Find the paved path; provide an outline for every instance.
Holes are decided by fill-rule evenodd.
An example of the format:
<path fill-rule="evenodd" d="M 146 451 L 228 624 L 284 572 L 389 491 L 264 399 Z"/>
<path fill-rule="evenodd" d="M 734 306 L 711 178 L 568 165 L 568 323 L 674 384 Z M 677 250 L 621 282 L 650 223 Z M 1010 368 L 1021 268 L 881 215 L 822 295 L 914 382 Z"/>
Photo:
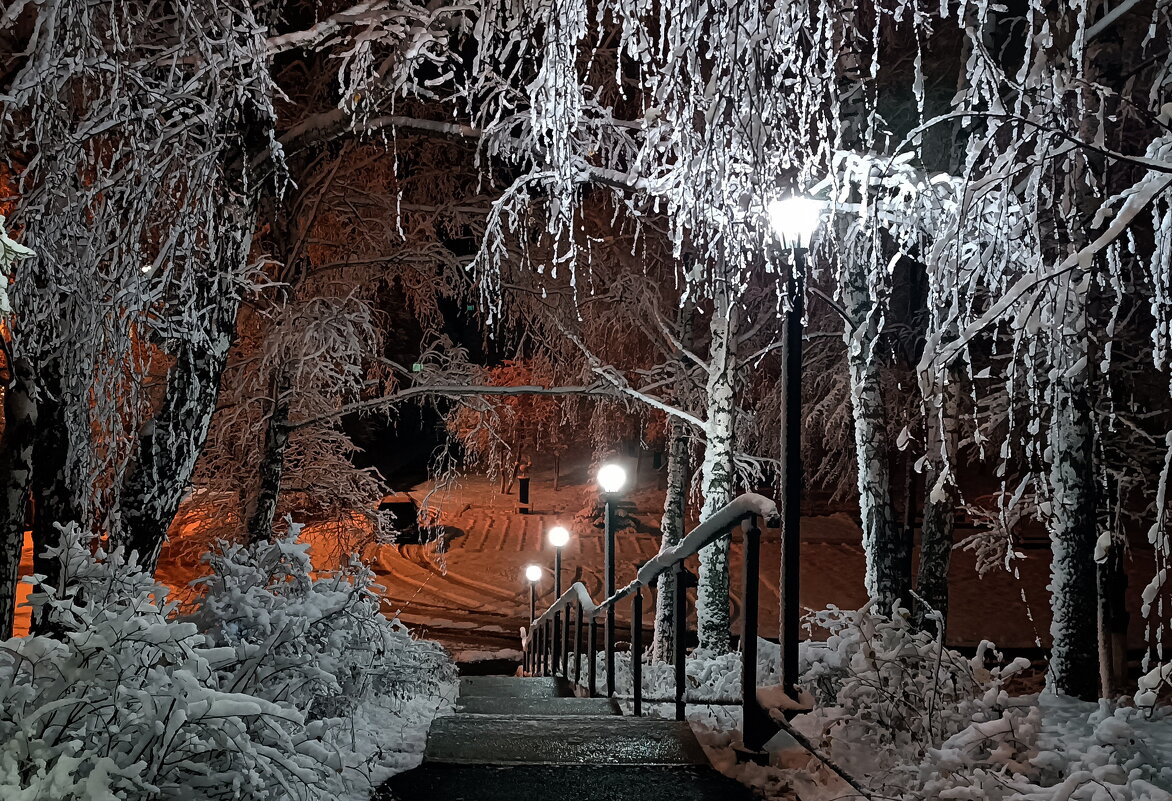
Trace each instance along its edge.
<path fill-rule="evenodd" d="M 574 698 L 564 683 L 554 678 L 488 677 L 463 677 L 456 713 L 434 721 L 421 767 L 396 776 L 382 788 L 373 801 L 681 801 L 746 801 L 752 797 L 748 789 L 714 771 L 687 723 L 659 719 L 622 717 L 613 700 Z"/>

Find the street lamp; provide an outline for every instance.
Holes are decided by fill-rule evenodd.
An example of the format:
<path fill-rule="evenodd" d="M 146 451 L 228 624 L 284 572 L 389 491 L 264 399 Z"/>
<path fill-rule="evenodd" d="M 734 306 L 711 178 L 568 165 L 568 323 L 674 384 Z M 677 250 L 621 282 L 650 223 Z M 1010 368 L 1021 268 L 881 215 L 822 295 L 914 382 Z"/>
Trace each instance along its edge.
<path fill-rule="evenodd" d="M 820 222 L 825 206 L 823 202 L 807 197 L 795 196 L 770 202 L 767 210 L 772 228 L 784 247 L 792 251 L 793 263 L 789 279 L 790 308 L 788 312 L 785 337 L 784 413 L 781 429 L 781 445 L 783 469 L 783 513 L 781 605 L 782 685 L 792 697 L 797 698 L 800 558 L 801 446 L 801 391 L 806 250 Z"/>
<path fill-rule="evenodd" d="M 561 597 L 562 591 L 561 579 L 562 569 L 562 548 L 569 543 L 570 533 L 565 527 L 559 525 L 550 529 L 547 535 L 549 543 L 555 550 L 555 562 L 554 575 L 555 599 Z"/>
<path fill-rule="evenodd" d="M 605 596 L 609 599 L 615 593 L 615 572 L 613 508 L 616 494 L 623 489 L 627 480 L 626 470 L 620 465 L 608 462 L 600 467 L 597 474 L 598 484 L 603 493 L 604 509 Z M 615 690 L 615 617 L 614 604 L 607 607 L 605 625 L 606 677 L 608 694 L 613 694 Z"/>
<path fill-rule="evenodd" d="M 529 584 L 529 622 L 527 626 L 528 634 L 528 645 L 524 652 L 524 670 L 531 673 L 537 664 L 538 656 L 536 649 L 537 645 L 535 638 L 537 634 L 533 624 L 536 618 L 536 596 L 537 582 L 541 579 L 542 573 L 541 567 L 535 564 L 531 564 L 525 567 L 524 575 Z"/>
<path fill-rule="evenodd" d="M 805 250 L 809 245 L 811 237 L 819 225 L 826 206 L 824 202 L 813 198 L 801 196 L 793 196 L 783 199 L 772 200 L 767 207 L 771 226 L 785 248 Z"/>
<path fill-rule="evenodd" d="M 542 577 L 542 569 L 539 565 L 531 564 L 525 568 L 525 577 L 530 586 L 530 621 L 536 620 L 536 591 L 537 583 Z"/>
<path fill-rule="evenodd" d="M 597 480 L 600 487 L 604 493 L 612 494 L 621 491 L 626 483 L 627 477 L 627 472 L 621 465 L 614 463 L 607 463 L 600 467 L 597 474 Z"/>

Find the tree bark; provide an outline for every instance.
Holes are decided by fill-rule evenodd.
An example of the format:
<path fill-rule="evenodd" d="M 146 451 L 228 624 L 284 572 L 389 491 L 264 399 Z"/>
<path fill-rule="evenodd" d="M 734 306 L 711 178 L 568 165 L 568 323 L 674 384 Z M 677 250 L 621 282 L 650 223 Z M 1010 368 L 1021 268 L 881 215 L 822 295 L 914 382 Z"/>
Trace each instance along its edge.
<path fill-rule="evenodd" d="M 667 486 L 661 526 L 661 552 L 677 544 L 684 536 L 684 520 L 689 470 L 689 446 L 686 435 L 686 423 L 670 416 L 667 422 L 668 449 Z M 674 602 L 676 577 L 674 571 L 667 571 L 658 577 L 652 657 L 656 661 L 671 662 L 674 652 Z"/>
<path fill-rule="evenodd" d="M 949 603 L 949 568 L 954 536 L 955 511 L 958 500 L 955 484 L 949 465 L 954 458 L 957 442 L 958 389 L 954 382 L 957 377 L 953 373 L 939 391 L 941 395 L 925 400 L 926 447 L 924 473 L 924 507 L 921 531 L 918 581 L 917 622 L 923 629 L 934 628 L 930 612 L 938 612 L 942 621 L 937 633 L 943 638 Z"/>
<path fill-rule="evenodd" d="M 283 368 L 272 382 L 273 404 L 266 429 L 265 447 L 259 471 L 259 484 L 255 507 L 248 523 L 248 534 L 250 543 L 266 542 L 272 539 L 274 521 L 278 504 L 284 465 L 290 438 L 289 416 L 292 391 L 292 380 L 289 370 Z"/>
<path fill-rule="evenodd" d="M 865 587 L 868 594 L 883 614 L 890 614 L 894 604 L 908 601 L 911 582 L 908 544 L 896 519 L 891 498 L 890 447 L 880 383 L 880 365 L 874 352 L 879 336 L 879 320 L 868 277 L 871 261 L 868 252 L 845 257 L 843 268 L 843 297 L 851 322 L 844 335 L 848 356 L 856 450 L 860 514 L 866 563 Z"/>
<path fill-rule="evenodd" d="M 240 297 L 236 287 L 210 276 L 190 305 L 205 312 L 209 321 L 204 337 L 185 339 L 177 343 L 175 363 L 168 372 L 165 392 L 159 409 L 139 434 L 136 457 L 122 485 L 118 540 L 127 550 L 137 552 L 139 562 L 146 571 L 153 571 L 168 530 L 188 489 L 196 461 L 205 444 L 232 338 Z M 239 264 L 243 264 L 247 249 L 243 246 Z M 232 265 L 228 276 L 239 270 L 239 265 Z"/>
<path fill-rule="evenodd" d="M 32 433 L 36 430 L 37 410 L 31 394 L 31 379 L 27 364 L 20 362 L 13 366 L 13 379 L 4 396 L 4 428 L 0 448 L 0 471 L 4 484 L 0 497 L 0 519 L 2 543 L 0 547 L 0 639 L 5 639 L 13 635 L 19 567 L 27 522 L 29 489 L 32 470 Z"/>
<path fill-rule="evenodd" d="M 1053 549 L 1051 567 L 1052 646 L 1048 678 L 1049 687 L 1056 692 L 1088 700 L 1098 698 L 1099 683 L 1093 667 L 1098 665 L 1097 606 L 1098 593 L 1094 549 L 1097 536 L 1092 413 L 1085 371 L 1088 356 L 1085 323 L 1085 285 L 1080 287 L 1068 276 L 1056 290 L 1055 351 L 1053 358 L 1049 452 L 1050 535 Z"/>
<path fill-rule="evenodd" d="M 711 323 L 707 389 L 706 443 L 701 471 L 703 506 L 700 519 L 705 520 L 732 500 L 735 482 L 734 443 L 736 409 L 735 396 L 735 345 L 737 334 L 736 314 L 728 282 L 721 276 L 716 279 Z M 697 622 L 700 647 L 719 652 L 730 650 L 730 622 L 729 569 L 730 537 L 723 537 L 701 550 L 697 603 Z"/>
<path fill-rule="evenodd" d="M 1130 617 L 1126 607 L 1127 577 L 1124 565 L 1126 542 L 1122 536 L 1112 535 L 1102 558 L 1097 563 L 1099 651 L 1100 655 L 1100 690 L 1102 697 L 1110 698 L 1125 694 L 1129 689 L 1127 642 L 1127 632 Z"/>
<path fill-rule="evenodd" d="M 69 404 L 80 402 L 63 397 L 58 362 L 52 358 L 38 366 L 36 427 L 31 439 L 31 494 L 34 499 L 31 532 L 33 548 L 33 571 L 43 577 L 44 586 L 61 588 L 60 560 L 46 555 L 46 550 L 60 544 L 60 527 L 72 523 L 87 524 L 82 518 L 82 499 L 77 487 L 71 486 L 69 466 L 70 432 L 76 430 L 76 424 L 69 419 Z M 50 634 L 57 632 L 45 615 L 34 615 L 31 622 L 31 633 Z"/>

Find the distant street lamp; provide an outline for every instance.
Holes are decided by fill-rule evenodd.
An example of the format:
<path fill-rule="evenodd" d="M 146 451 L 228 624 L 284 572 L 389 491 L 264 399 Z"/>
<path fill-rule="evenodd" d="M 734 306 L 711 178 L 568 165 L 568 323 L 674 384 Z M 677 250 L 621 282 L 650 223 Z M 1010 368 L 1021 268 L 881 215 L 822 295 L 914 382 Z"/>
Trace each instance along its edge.
<path fill-rule="evenodd" d="M 541 566 L 534 564 L 530 564 L 525 569 L 525 577 L 529 583 L 530 587 L 530 621 L 536 620 L 536 590 L 537 584 L 540 580 L 543 572 Z"/>
<path fill-rule="evenodd" d="M 615 495 L 624 488 L 627 480 L 626 470 L 619 464 L 609 463 L 601 466 L 597 474 L 598 484 L 603 493 L 604 511 L 605 597 L 610 598 L 615 593 L 614 514 Z M 615 617 L 614 604 L 607 607 L 605 626 L 606 676 L 608 694 L 613 695 L 615 691 Z"/>
<path fill-rule="evenodd" d="M 547 535 L 549 543 L 555 548 L 555 560 L 554 575 L 555 599 L 561 597 L 562 591 L 561 577 L 562 571 L 562 549 L 570 541 L 570 533 L 564 526 L 555 526 L 549 530 Z"/>
<path fill-rule="evenodd" d="M 781 430 L 781 445 L 783 469 L 783 514 L 781 603 L 782 685 L 793 698 L 797 699 L 800 559 L 800 510 L 802 477 L 800 429 L 804 299 L 806 271 L 806 251 L 821 219 L 826 204 L 812 198 L 796 196 L 768 203 L 768 215 L 773 229 L 784 247 L 792 251 L 793 263 L 789 278 L 790 309 L 788 313 L 785 337 L 784 409 Z"/>

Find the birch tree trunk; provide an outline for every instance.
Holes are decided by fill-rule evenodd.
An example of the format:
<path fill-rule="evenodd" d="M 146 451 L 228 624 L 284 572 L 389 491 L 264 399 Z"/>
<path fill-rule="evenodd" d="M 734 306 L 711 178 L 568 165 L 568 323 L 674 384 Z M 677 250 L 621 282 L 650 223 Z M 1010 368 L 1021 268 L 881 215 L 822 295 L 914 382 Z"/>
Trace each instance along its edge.
<path fill-rule="evenodd" d="M 870 260 L 865 254 L 856 254 L 843 260 L 843 297 L 852 325 L 844 335 L 848 355 L 857 464 L 860 515 L 866 564 L 865 586 L 869 597 L 876 602 L 881 613 L 890 614 L 893 604 L 909 599 L 910 579 L 910 560 L 909 545 L 896 518 L 891 498 L 891 481 L 889 460 L 890 446 L 880 382 L 880 367 L 874 351 L 879 335 L 879 314 L 875 308 L 868 278 Z"/>
<path fill-rule="evenodd" d="M 116 537 L 130 551 L 137 551 L 140 565 L 153 572 L 168 530 L 189 487 L 196 462 L 205 445 L 235 329 L 244 277 L 256 227 L 263 189 L 255 183 L 249 166 L 256 155 L 267 151 L 272 120 L 265 109 L 247 105 L 242 109 L 238 143 L 221 153 L 224 201 L 212 223 L 212 234 L 221 240 L 220 259 L 203 267 L 207 271 L 185 303 L 174 310 L 177 336 L 168 343 L 175 360 L 167 375 L 166 387 L 160 408 L 139 433 L 136 452 L 121 486 L 121 512 Z M 204 265 L 190 264 L 192 270 Z"/>
<path fill-rule="evenodd" d="M 850 378 L 857 464 L 860 513 L 866 562 L 865 590 L 883 614 L 890 613 L 893 603 L 907 598 L 910 585 L 910 562 L 907 543 L 895 516 L 892 500 L 886 413 L 880 389 L 880 369 L 874 351 L 880 334 L 882 314 L 871 277 L 876 262 L 877 235 L 869 231 L 852 232 L 848 230 L 839 231 L 839 242 L 852 243 L 841 250 L 841 296 L 849 318 L 844 333 Z M 831 6 L 836 54 L 835 73 L 839 110 L 839 146 L 844 149 L 866 151 L 874 137 L 869 125 L 866 67 L 869 47 L 860 5 L 837 0 Z M 857 241 L 866 236 L 871 241 Z"/>
<path fill-rule="evenodd" d="M 689 467 L 689 449 L 686 434 L 686 423 L 674 417 L 669 417 L 667 424 L 668 447 L 667 482 L 663 516 L 661 522 L 661 552 L 677 544 L 683 537 Z M 674 572 L 668 571 L 660 575 L 657 587 L 652 659 L 670 663 L 674 653 L 674 602 L 676 577 Z"/>
<path fill-rule="evenodd" d="M 703 504 L 700 520 L 704 521 L 732 500 L 735 480 L 734 445 L 736 407 L 735 398 L 735 346 L 737 335 L 736 313 L 727 280 L 720 276 L 716 279 L 711 320 L 707 390 L 706 442 L 701 472 Z M 701 550 L 699 581 L 697 592 L 697 622 L 700 647 L 720 652 L 730 649 L 729 537 L 724 537 Z"/>
<path fill-rule="evenodd" d="M 1100 690 L 1102 697 L 1113 698 L 1128 691 L 1127 633 L 1130 616 L 1126 607 L 1127 576 L 1124 566 L 1126 541 L 1122 536 L 1112 535 L 1109 543 L 1097 563 L 1098 615 L 1100 674 Z"/>
<path fill-rule="evenodd" d="M 685 515 L 690 472 L 690 450 L 687 434 L 687 423 L 669 414 L 667 418 L 667 482 L 661 528 L 661 543 L 660 552 L 677 544 L 685 535 Z M 665 662 L 672 661 L 675 646 L 674 605 L 676 589 L 676 573 L 668 570 L 658 578 L 652 652 L 652 659 Z M 679 310 L 676 322 L 679 340 L 684 348 L 691 348 L 694 343 L 693 330 L 694 304 L 688 301 Z M 683 384 L 687 379 L 688 363 L 686 357 L 681 354 L 677 369 L 677 396 L 682 395 Z"/>
<path fill-rule="evenodd" d="M 940 613 L 941 623 L 938 633 L 943 637 L 949 602 L 949 573 L 954 534 L 955 514 L 958 497 L 949 465 L 955 454 L 957 443 L 958 388 L 950 379 L 940 389 L 940 394 L 925 401 L 926 454 L 924 470 L 924 506 L 921 533 L 918 581 L 917 622 L 923 629 L 931 626 L 930 612 Z"/>
<path fill-rule="evenodd" d="M 128 550 L 137 551 L 139 563 L 148 571 L 153 571 L 168 530 L 188 489 L 196 461 L 205 444 L 232 338 L 240 298 L 238 288 L 209 276 L 201 297 L 193 298 L 192 305 L 207 314 L 208 328 L 203 336 L 178 342 L 175 363 L 168 373 L 165 393 L 159 409 L 140 432 L 135 459 L 122 485 L 119 540 Z M 239 265 L 232 265 L 234 273 L 244 263 L 251 234 L 242 241 Z"/>
<path fill-rule="evenodd" d="M 251 543 L 266 542 L 272 538 L 274 520 L 279 498 L 285 458 L 290 438 L 289 418 L 292 383 L 289 370 L 281 369 L 273 382 L 273 404 L 266 429 L 265 448 L 259 470 L 259 485 L 255 508 L 249 520 L 248 535 Z"/>
<path fill-rule="evenodd" d="M 1097 631 L 1097 584 L 1094 550 L 1097 537 L 1092 414 L 1086 371 L 1088 352 L 1085 311 L 1087 278 L 1077 281 L 1067 275 L 1056 289 L 1051 399 L 1051 416 L 1048 442 L 1050 511 L 1049 524 L 1052 548 L 1051 576 L 1052 646 L 1048 677 L 1049 687 L 1056 692 L 1092 701 L 1098 696 L 1099 682 L 1094 668 L 1099 665 Z"/>

